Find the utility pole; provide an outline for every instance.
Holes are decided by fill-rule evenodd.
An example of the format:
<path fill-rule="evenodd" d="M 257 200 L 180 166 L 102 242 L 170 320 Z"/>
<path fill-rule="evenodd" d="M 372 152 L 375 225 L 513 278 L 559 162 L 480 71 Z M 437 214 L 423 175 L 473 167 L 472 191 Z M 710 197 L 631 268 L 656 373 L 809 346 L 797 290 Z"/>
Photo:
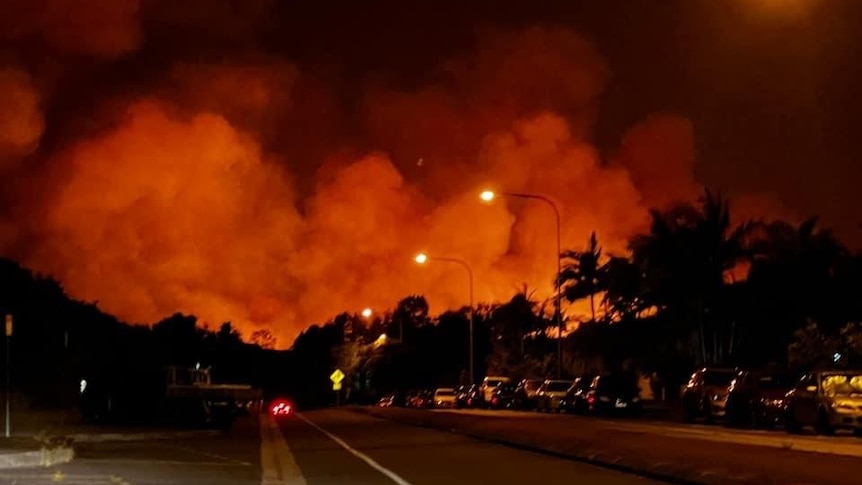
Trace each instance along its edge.
<path fill-rule="evenodd" d="M 7 314 L 5 318 L 6 352 L 6 364 L 5 375 L 6 379 L 5 388 L 5 437 L 10 439 L 11 433 L 11 372 L 10 365 L 11 361 L 10 357 L 11 353 L 11 339 L 13 331 L 13 318 L 11 314 Z"/>

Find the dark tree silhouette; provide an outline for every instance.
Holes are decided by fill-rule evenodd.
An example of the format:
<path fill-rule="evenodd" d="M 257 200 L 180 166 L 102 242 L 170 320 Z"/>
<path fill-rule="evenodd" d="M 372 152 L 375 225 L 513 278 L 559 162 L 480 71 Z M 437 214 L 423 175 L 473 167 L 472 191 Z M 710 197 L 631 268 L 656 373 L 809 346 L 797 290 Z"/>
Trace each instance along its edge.
<path fill-rule="evenodd" d="M 602 251 L 597 242 L 596 233 L 592 232 L 586 249 L 579 251 L 564 251 L 562 255 L 564 261 L 559 283 L 563 288 L 565 298 L 570 302 L 586 298 L 590 299 L 591 321 L 596 321 L 595 295 L 606 288 L 606 281 L 602 281 L 601 274 L 602 270 L 600 263 Z"/>

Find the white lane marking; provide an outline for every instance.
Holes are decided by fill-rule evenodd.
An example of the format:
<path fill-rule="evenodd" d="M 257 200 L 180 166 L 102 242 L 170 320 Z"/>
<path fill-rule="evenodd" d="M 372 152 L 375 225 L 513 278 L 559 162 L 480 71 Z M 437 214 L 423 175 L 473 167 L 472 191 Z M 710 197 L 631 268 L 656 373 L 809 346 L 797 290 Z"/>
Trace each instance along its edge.
<path fill-rule="evenodd" d="M 261 430 L 261 464 L 262 472 L 261 485 L 306 485 L 306 481 L 301 472 L 274 418 L 268 414 L 261 414 L 260 420 Z"/>
<path fill-rule="evenodd" d="M 75 443 L 92 443 L 113 442 L 138 441 L 174 440 L 190 438 L 209 437 L 215 437 L 222 433 L 218 431 L 208 430 L 196 430 L 194 431 L 168 432 L 115 433 L 87 434 L 83 433 L 64 435 L 64 437 L 70 439 Z"/>
<path fill-rule="evenodd" d="M 184 451 L 193 454 L 205 457 L 212 458 L 217 460 L 242 466 L 252 466 L 252 464 L 245 461 L 239 460 L 214 453 L 207 452 L 189 447 L 177 445 L 168 445 L 169 447 Z"/>
<path fill-rule="evenodd" d="M 222 461 L 213 462 L 211 461 L 192 461 L 170 460 L 131 459 L 101 458 L 86 458 L 84 459 L 76 459 L 75 462 L 98 464 L 105 463 L 118 464 L 122 464 L 130 466 L 181 466 L 231 467 L 245 467 L 252 466 L 249 464 L 228 462 Z"/>
<path fill-rule="evenodd" d="M 343 440 L 324 429 L 303 416 L 297 413 L 297 417 L 317 430 L 328 437 L 347 451 L 363 461 L 371 467 L 384 475 L 398 485 L 412 485 L 407 481 L 392 471 L 384 467 L 365 454 L 353 448 Z"/>

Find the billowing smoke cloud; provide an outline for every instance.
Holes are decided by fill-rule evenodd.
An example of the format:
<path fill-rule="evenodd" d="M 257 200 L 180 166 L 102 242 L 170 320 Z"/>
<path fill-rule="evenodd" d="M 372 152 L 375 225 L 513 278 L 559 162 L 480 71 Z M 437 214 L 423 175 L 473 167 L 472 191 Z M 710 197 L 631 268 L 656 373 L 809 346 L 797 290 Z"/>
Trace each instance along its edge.
<path fill-rule="evenodd" d="M 44 127 L 44 123 L 40 105 L 40 96 L 27 72 L 14 68 L 0 68 L 0 115 L 0 171 L 16 163 L 20 158 L 30 154 L 36 149 Z"/>
<path fill-rule="evenodd" d="M 704 189 L 694 180 L 695 142 L 692 124 L 688 119 L 668 114 L 655 114 L 632 127 L 623 137 L 616 162 L 628 171 L 639 190 L 644 202 L 650 207 L 663 208 L 675 203 L 693 200 L 701 194 Z"/>
<path fill-rule="evenodd" d="M 0 5 L 0 38 L 16 42 L 29 41 L 63 54 L 84 55 L 105 58 L 113 58 L 135 51 L 140 44 L 142 35 L 139 25 L 139 0 L 78 0 L 71 2 L 64 0 L 1 0 Z"/>
<path fill-rule="evenodd" d="M 433 261 L 424 268 L 411 263 L 414 252 L 464 259 L 475 271 L 477 301 L 503 300 L 525 284 L 541 298 L 551 293 L 556 250 L 553 211 L 541 202 L 502 198 L 483 205 L 476 195 L 486 186 L 502 192 L 541 193 L 561 210 L 563 247 L 581 247 L 594 229 L 606 250 L 621 253 L 630 234 L 647 226 L 647 206 L 697 196 L 698 186 L 691 177 L 694 155 L 692 127 L 685 119 L 667 115 L 650 117 L 627 133 L 613 162 L 607 164 L 590 142 L 591 129 L 609 70 L 591 44 L 570 31 L 535 27 L 520 31 L 483 32 L 474 49 L 440 65 L 431 81 L 405 91 L 377 82 L 364 84 L 357 110 L 348 110 L 333 88 L 286 59 L 245 47 L 239 55 L 200 59 L 186 55 L 160 63 L 84 113 L 64 118 L 62 123 L 77 125 L 109 111 L 111 116 L 72 141 L 42 147 L 35 155 L 43 171 L 26 181 L 53 189 L 37 200 L 19 198 L 2 242 L 5 254 L 58 277 L 73 296 L 91 301 L 131 322 L 152 322 L 175 311 L 192 312 L 211 325 L 230 319 L 247 335 L 259 328 L 270 328 L 284 347 L 306 326 L 342 311 L 389 307 L 405 294 L 424 293 L 437 311 L 465 304 L 467 299 L 467 276 L 459 267 Z M 44 0 L 22 10 L 29 19 L 5 38 L 18 43 L 43 43 L 61 56 L 76 54 L 108 59 L 140 56 L 152 60 L 139 19 L 195 30 L 195 9 L 174 12 L 162 2 L 85 2 L 68 14 L 65 2 Z M 32 152 L 42 132 L 41 99 L 25 70 L 0 70 L 1 96 L 12 96 L 11 112 L 0 114 L 0 146 L 20 154 Z M 202 22 L 226 26 L 217 36 L 246 38 L 257 30 L 203 17 Z M 207 14 L 231 16 L 224 1 Z M 259 20 L 262 2 L 255 2 L 247 18 Z"/>

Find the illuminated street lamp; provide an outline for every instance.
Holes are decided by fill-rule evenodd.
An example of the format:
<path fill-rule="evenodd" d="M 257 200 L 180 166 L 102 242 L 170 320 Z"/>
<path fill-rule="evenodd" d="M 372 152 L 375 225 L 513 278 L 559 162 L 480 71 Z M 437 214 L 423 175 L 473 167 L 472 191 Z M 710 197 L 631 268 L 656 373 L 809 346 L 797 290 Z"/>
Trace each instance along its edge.
<path fill-rule="evenodd" d="M 362 317 L 366 318 L 367 319 L 371 317 L 373 313 L 372 309 L 370 308 L 365 308 L 361 313 Z"/>
<path fill-rule="evenodd" d="M 556 276 L 555 280 L 556 296 L 556 303 L 555 305 L 558 330 L 557 349 L 557 377 L 560 378 L 562 374 L 562 349 L 563 327 L 561 308 L 561 286 L 560 282 L 561 268 L 561 220 L 559 210 L 555 203 L 549 198 L 543 195 L 538 194 L 520 193 L 511 193 L 507 192 L 500 195 L 517 198 L 537 200 L 542 202 L 551 207 L 555 216 L 556 228 Z M 483 190 L 479 196 L 482 201 L 491 202 L 499 195 L 490 190 Z"/>
<path fill-rule="evenodd" d="M 468 318 L 469 328 L 469 371 L 470 385 L 474 384 L 474 313 L 473 309 L 474 291 L 474 280 L 472 268 L 466 261 L 456 258 L 433 256 L 429 256 L 425 253 L 420 252 L 415 256 L 414 260 L 418 265 L 423 265 L 430 261 L 436 261 L 452 263 L 459 265 L 465 269 L 468 275 L 469 289 L 469 314 Z"/>

